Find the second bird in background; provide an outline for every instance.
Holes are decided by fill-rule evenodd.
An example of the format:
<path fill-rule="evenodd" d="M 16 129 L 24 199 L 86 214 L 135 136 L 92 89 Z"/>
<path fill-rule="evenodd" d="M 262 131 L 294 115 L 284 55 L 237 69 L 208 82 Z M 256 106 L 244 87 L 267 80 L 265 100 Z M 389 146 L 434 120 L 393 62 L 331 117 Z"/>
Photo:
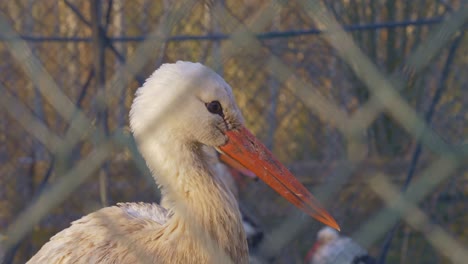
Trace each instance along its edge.
<path fill-rule="evenodd" d="M 310 264 L 375 264 L 376 262 L 374 258 L 370 256 L 366 250 L 350 238 L 348 237 L 340 236 L 336 230 L 328 227 L 323 227 L 318 233 L 316 242 L 308 252 L 305 259 L 305 263 Z"/>

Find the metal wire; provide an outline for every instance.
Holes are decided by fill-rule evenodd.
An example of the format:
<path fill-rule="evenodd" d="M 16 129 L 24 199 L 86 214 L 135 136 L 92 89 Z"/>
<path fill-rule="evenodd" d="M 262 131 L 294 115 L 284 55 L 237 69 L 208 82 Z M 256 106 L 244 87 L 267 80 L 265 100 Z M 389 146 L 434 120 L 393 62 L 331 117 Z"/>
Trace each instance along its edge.
<path fill-rule="evenodd" d="M 403 224 L 421 236 L 412 245 L 431 245 L 436 251 L 428 256 L 423 251 L 410 253 L 424 264 L 431 256 L 443 261 L 461 262 L 467 258 L 466 232 L 456 231 L 465 226 L 454 216 L 466 210 L 466 190 L 462 188 L 468 152 L 459 146 L 466 138 L 466 62 L 456 56 L 466 51 L 464 30 L 468 19 L 468 10 L 464 1 L 430 1 L 425 6 L 395 0 L 395 13 L 378 11 L 393 5 L 369 1 L 246 1 L 244 5 L 230 1 L 106 1 L 99 1 L 101 17 L 90 18 L 90 11 L 84 1 L 34 1 L 0 4 L 0 137 L 3 145 L 0 149 L 0 196 L 5 209 L 0 209 L 0 259 L 5 263 L 21 263 L 28 259 L 49 237 L 67 226 L 70 221 L 96 208 L 99 194 L 108 189 L 110 202 L 158 198 L 149 172 L 138 153 L 125 125 L 133 92 L 161 62 L 180 60 L 199 60 L 219 71 L 233 87 L 236 98 L 245 115 L 248 126 L 261 137 L 286 164 L 315 162 L 321 168 L 298 171 L 303 182 L 314 179 L 313 193 L 332 208 L 344 231 L 376 255 L 382 253 L 382 261 L 398 262 L 401 242 L 386 243 L 381 251 L 380 243 L 385 234 L 390 232 L 390 238 L 403 236 L 397 232 Z M 261 184 L 248 184 L 240 201 L 258 213 L 269 234 L 255 253 L 259 259 L 276 263 L 296 263 L 313 243 L 318 224 L 301 214 L 291 212 L 283 202 L 270 202 L 277 197 Z M 383 138 L 395 138 L 404 150 L 391 155 L 375 150 L 373 144 L 386 148 L 392 143 L 377 141 L 383 130 Z M 428 202 L 442 192 L 458 197 L 452 203 Z M 112 181 L 100 181 L 92 177 L 103 165 Z M 373 173 L 359 176 L 370 160 L 377 160 Z M 102 50 L 103 64 L 93 63 L 93 48 Z M 129 189 L 129 181 L 139 188 L 150 186 L 147 194 Z M 72 195 L 77 191 L 86 193 L 86 204 Z M 27 171 L 17 160 L 32 160 Z M 38 19 L 48 12 L 57 14 L 56 18 Z M 403 182 L 406 192 L 399 192 L 395 182 Z M 170 115 L 168 109 L 167 115 L 153 122 L 155 126 Z M 430 109 L 425 119 L 419 116 L 425 109 Z M 395 165 L 402 157 L 407 167 Z M 410 153 L 417 153 L 416 161 L 411 162 Z M 434 222 L 434 215 L 447 221 Z M 343 153 L 339 158 L 326 153 Z M 98 115 L 99 111 L 107 111 L 108 115 Z M 446 185 L 449 180 L 457 184 Z"/>

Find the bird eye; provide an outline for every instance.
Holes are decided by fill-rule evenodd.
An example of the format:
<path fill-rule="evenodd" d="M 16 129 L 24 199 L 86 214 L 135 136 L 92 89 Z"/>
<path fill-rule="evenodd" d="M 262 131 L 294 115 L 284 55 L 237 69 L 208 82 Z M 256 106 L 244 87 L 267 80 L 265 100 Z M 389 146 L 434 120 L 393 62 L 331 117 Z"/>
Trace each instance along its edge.
<path fill-rule="evenodd" d="M 221 104 L 220 105 L 219 101 L 213 101 L 209 103 L 206 103 L 206 108 L 207 106 L 208 111 L 214 114 L 219 114 L 217 115 L 223 116 L 223 110 Z"/>

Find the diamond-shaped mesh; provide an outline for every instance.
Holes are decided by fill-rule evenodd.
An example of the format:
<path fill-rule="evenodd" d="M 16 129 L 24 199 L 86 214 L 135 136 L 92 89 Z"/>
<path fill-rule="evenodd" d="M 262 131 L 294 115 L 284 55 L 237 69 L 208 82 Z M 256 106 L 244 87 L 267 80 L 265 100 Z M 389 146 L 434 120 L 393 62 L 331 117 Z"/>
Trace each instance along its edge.
<path fill-rule="evenodd" d="M 468 94 L 466 73 L 468 68 L 466 26 L 468 15 L 466 2 L 460 0 L 396 1 L 291 1 L 235 0 L 213 1 L 168 0 L 58 1 L 22 0 L 0 2 L 0 255 L 6 263 L 24 263 L 54 234 L 69 226 L 70 222 L 102 207 L 129 201 L 158 202 L 160 197 L 157 187 L 135 146 L 128 127 L 128 113 L 136 90 L 153 71 L 163 63 L 180 60 L 199 61 L 216 70 L 231 86 L 248 128 L 323 202 L 342 227 L 344 234 L 351 236 L 375 257 L 390 263 L 448 263 L 464 260 L 467 255 L 467 172 Z M 267 236 L 251 254 L 274 263 L 302 263 L 321 225 L 301 214 L 262 182 L 240 183 L 240 203 L 255 214 Z"/>

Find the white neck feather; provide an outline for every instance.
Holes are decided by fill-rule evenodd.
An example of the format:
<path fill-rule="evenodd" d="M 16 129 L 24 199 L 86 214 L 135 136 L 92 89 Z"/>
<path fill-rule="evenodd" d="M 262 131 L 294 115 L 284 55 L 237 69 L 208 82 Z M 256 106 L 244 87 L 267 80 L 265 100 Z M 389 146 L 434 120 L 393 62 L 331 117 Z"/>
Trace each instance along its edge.
<path fill-rule="evenodd" d="M 200 144 L 184 142 L 174 139 L 169 133 L 151 133 L 151 139 L 139 143 L 139 147 L 160 188 L 169 208 L 173 213 L 170 225 L 191 233 L 190 237 L 200 238 L 204 236 L 205 245 L 211 245 L 212 249 L 218 252 L 224 252 L 231 258 L 235 260 L 247 253 L 246 239 L 237 202 L 234 196 L 220 179 L 214 176 L 212 170 Z"/>

